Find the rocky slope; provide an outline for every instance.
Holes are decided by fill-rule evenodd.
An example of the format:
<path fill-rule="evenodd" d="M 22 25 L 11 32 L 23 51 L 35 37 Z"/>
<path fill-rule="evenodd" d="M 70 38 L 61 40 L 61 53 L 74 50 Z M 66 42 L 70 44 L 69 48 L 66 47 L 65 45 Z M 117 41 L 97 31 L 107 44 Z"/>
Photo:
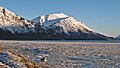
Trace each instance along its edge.
<path fill-rule="evenodd" d="M 62 13 L 56 14 L 51 14 L 43 16 L 40 16 L 36 18 L 31 21 L 27 20 L 26 19 L 21 17 L 10 11 L 2 7 L 0 7 L 0 39 L 63 39 L 61 40 L 66 39 L 110 39 L 110 38 L 101 34 L 97 33 L 86 26 L 84 23 L 80 22 L 79 22 L 72 17 L 66 15 Z"/>

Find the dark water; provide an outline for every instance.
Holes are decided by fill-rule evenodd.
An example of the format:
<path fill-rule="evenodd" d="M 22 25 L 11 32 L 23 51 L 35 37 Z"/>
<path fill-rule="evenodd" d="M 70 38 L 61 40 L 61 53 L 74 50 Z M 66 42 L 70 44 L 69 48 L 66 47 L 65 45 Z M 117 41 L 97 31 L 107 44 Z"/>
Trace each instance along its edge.
<path fill-rule="evenodd" d="M 0 40 L 2 42 L 69 42 L 67 43 L 71 42 L 75 42 L 73 43 L 77 42 L 81 42 L 85 43 L 83 42 L 88 43 L 120 43 L 120 40 Z"/>
<path fill-rule="evenodd" d="M 87 42 L 85 43 L 89 42 L 93 43 L 91 42 L 96 43 L 103 43 L 101 42 L 106 43 L 120 43 L 120 40 L 30 40 L 28 41 L 39 42 Z M 25 40 L 23 41 L 27 41 L 29 40 Z"/>

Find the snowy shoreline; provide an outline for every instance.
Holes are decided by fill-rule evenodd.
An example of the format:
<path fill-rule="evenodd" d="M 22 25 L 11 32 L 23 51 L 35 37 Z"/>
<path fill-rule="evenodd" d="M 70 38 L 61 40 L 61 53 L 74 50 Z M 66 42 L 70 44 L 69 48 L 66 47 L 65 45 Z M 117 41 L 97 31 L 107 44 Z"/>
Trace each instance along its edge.
<path fill-rule="evenodd" d="M 120 49 L 120 43 L 112 43 L 106 42 L 108 43 L 102 42 L 97 43 L 99 42 L 94 43 L 90 42 L 58 42 L 56 41 L 52 42 L 42 41 L 38 42 L 34 41 L 0 41 L 0 47 L 2 47 L 4 52 L 5 51 L 12 50 L 10 51 L 21 55 L 30 60 L 30 62 L 33 62 L 37 64 L 35 65 L 43 65 L 39 67 L 43 67 L 45 66 L 49 68 L 72 68 L 73 67 L 77 68 L 82 67 L 86 68 L 91 67 L 97 67 L 99 66 L 100 68 L 103 67 L 120 67 Z M 47 62 L 42 62 L 38 60 L 41 60 L 37 57 L 40 55 L 45 53 L 46 55 L 47 53 Z"/>

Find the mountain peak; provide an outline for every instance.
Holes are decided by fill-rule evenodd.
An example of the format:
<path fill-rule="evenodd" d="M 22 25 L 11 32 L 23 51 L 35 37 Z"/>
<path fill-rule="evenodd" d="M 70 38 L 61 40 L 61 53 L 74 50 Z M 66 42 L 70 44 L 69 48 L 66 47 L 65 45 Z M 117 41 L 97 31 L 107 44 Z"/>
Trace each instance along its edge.
<path fill-rule="evenodd" d="M 93 30 L 89 28 L 83 23 L 79 21 L 78 21 L 74 18 L 70 16 L 65 15 L 67 14 L 61 13 L 54 13 L 56 14 L 51 14 L 43 16 L 38 17 L 33 19 L 32 21 L 36 23 L 33 23 L 37 26 L 42 26 L 47 28 L 51 28 L 51 26 L 56 26 L 56 24 L 58 28 L 58 26 L 61 27 L 62 27 L 66 29 L 75 31 L 76 32 L 80 29 L 82 31 L 86 30 L 93 31 Z"/>
<path fill-rule="evenodd" d="M 6 31 L 7 31 L 7 30 L 12 33 L 16 33 L 15 32 L 19 33 L 23 33 L 28 32 L 27 28 L 32 27 L 31 22 L 27 22 L 29 21 L 19 16 L 14 13 L 3 7 L 0 7 L 0 31 L 1 29 Z"/>
<path fill-rule="evenodd" d="M 0 9 L 3 9 L 5 7 L 0 6 Z"/>
<path fill-rule="evenodd" d="M 15 16 L 16 16 L 16 14 L 3 7 L 0 6 L 0 14 L 7 14 L 10 15 L 8 14 Z"/>
<path fill-rule="evenodd" d="M 5 10 L 5 8 L 0 6 L 0 12 L 6 11 Z"/>
<path fill-rule="evenodd" d="M 50 14 L 43 16 L 39 16 L 42 17 L 46 17 L 48 19 L 46 20 L 51 20 L 55 19 L 68 17 L 66 14 L 62 13 L 56 13 L 54 14 Z"/>
<path fill-rule="evenodd" d="M 68 17 L 66 14 L 62 13 L 53 13 L 55 14 L 50 14 L 47 16 L 55 16 L 61 18 Z"/>

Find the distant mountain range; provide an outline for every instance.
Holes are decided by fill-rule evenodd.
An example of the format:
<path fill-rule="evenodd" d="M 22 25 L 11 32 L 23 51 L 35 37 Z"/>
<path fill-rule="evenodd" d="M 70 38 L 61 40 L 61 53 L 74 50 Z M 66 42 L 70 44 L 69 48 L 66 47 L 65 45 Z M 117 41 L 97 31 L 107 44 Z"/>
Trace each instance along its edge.
<path fill-rule="evenodd" d="M 28 20 L 19 16 L 12 12 L 2 7 L 0 7 L 0 39 L 29 39 L 27 40 L 32 39 L 39 39 L 39 40 L 43 39 L 46 40 L 44 39 L 51 40 L 49 39 L 58 40 L 67 40 L 65 39 L 70 40 L 90 40 L 88 39 L 93 40 L 93 39 L 96 40 L 101 40 L 114 39 L 111 37 L 109 37 L 102 34 L 98 33 L 93 30 L 89 28 L 82 22 L 78 21 L 72 17 L 68 16 L 63 13 L 53 14 L 46 15 L 44 16 L 40 16 L 31 20 Z"/>

